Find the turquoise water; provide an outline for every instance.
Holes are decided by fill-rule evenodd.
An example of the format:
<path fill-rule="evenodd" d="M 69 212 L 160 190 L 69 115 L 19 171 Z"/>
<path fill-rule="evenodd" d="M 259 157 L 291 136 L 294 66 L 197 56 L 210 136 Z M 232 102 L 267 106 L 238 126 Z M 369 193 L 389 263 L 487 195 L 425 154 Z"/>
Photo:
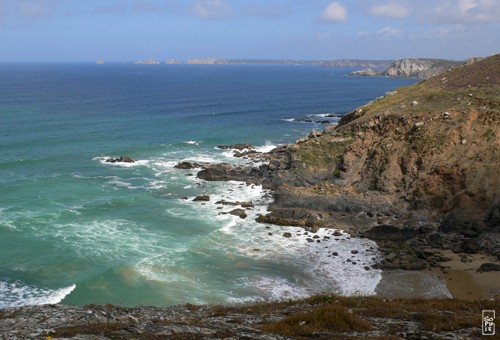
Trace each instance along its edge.
<path fill-rule="evenodd" d="M 414 83 L 415 79 L 347 77 L 351 70 L 305 66 L 165 65 L 0 64 L 0 307 L 60 302 L 69 304 L 114 303 L 123 305 L 236 302 L 298 297 L 324 291 L 346 294 L 373 293 L 380 279 L 380 270 L 363 270 L 363 265 L 370 265 L 378 255 L 375 244 L 367 240 L 351 239 L 348 235 L 327 239 L 332 230 L 320 230 L 313 244 L 300 228 L 268 226 L 254 222 L 255 215 L 266 211 L 271 198 L 259 187 L 235 182 L 208 183 L 195 178 L 196 170 L 178 170 L 173 166 L 182 160 L 203 161 L 246 162 L 215 146 L 246 141 L 264 150 L 292 141 L 320 125 L 303 120 L 322 120 L 327 113 L 342 114 L 397 87 Z M 222 199 L 233 201 L 251 201 L 255 204 L 246 220 L 222 213 L 234 208 L 215 204 Z M 123 154 L 139 160 L 133 164 L 108 164 L 103 159 Z M 359 265 L 344 264 L 353 248 L 361 251 L 355 257 Z M 192 198 L 202 194 L 211 195 L 210 203 L 193 202 Z M 293 238 L 281 237 L 284 232 L 292 232 Z M 331 256 L 332 251 L 338 251 L 339 257 Z"/>

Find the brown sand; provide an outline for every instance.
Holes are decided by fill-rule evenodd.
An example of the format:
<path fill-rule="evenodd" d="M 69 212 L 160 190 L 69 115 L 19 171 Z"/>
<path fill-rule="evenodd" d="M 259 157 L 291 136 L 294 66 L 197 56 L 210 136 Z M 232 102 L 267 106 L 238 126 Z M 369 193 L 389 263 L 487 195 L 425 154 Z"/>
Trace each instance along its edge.
<path fill-rule="evenodd" d="M 433 270 L 438 276 L 444 278 L 448 289 L 454 298 L 468 300 L 500 298 L 500 272 L 496 271 L 490 272 L 477 272 L 477 270 L 484 262 L 499 263 L 496 259 L 490 256 L 482 254 L 466 254 L 464 259 L 464 254 L 456 254 L 448 250 L 440 252 L 452 260 L 441 263 L 441 268 L 437 268 Z"/>

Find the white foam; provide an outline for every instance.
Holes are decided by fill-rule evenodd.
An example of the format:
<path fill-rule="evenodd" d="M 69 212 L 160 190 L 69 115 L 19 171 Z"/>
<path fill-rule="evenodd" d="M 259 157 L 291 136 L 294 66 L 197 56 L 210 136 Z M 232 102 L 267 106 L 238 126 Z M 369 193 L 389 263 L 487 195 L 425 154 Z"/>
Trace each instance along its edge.
<path fill-rule="evenodd" d="M 381 278 L 381 270 L 371 268 L 379 256 L 378 249 L 375 243 L 366 239 L 352 238 L 346 233 L 334 238 L 332 229 L 321 229 L 316 233 L 305 234 L 305 229 L 298 227 L 267 226 L 254 222 L 258 214 L 265 214 L 268 206 L 272 199 L 266 196 L 267 191 L 257 185 L 247 185 L 240 182 L 230 181 L 211 185 L 217 185 L 217 190 L 210 191 L 211 200 L 203 205 L 188 199 L 185 204 L 193 207 L 200 216 L 222 222 L 221 227 L 210 236 L 211 241 L 243 258 L 253 258 L 262 263 L 283 268 L 287 273 L 296 273 L 292 282 L 282 277 L 274 277 L 263 275 L 239 281 L 239 285 L 257 288 L 256 296 L 263 296 L 267 299 L 298 297 L 324 292 L 332 292 L 343 295 L 368 295 L 375 294 L 375 289 Z M 245 212 L 249 215 L 245 220 L 228 214 L 218 215 L 222 211 L 227 212 L 235 208 L 234 206 L 223 206 L 214 203 L 221 200 L 233 202 L 252 201 L 255 206 Z M 285 232 L 292 233 L 292 238 L 282 237 Z M 357 250 L 358 254 L 352 254 L 351 250 Z M 332 252 L 337 252 L 338 256 L 333 256 Z"/>
<path fill-rule="evenodd" d="M 96 220 L 85 223 L 81 223 L 53 224 L 51 228 L 39 228 L 34 231 L 38 236 L 54 238 L 61 240 L 61 244 L 73 250 L 76 255 L 86 258 L 90 257 L 109 260 L 126 258 L 133 255 L 136 256 L 148 255 L 160 251 L 166 251 L 168 243 L 165 239 L 167 235 L 148 230 L 142 226 L 126 220 L 115 219 L 117 220 Z"/>
<path fill-rule="evenodd" d="M 334 118 L 334 115 L 336 114 L 332 113 L 322 113 L 318 114 L 312 114 L 313 116 L 322 117 Z"/>
<path fill-rule="evenodd" d="M 266 141 L 265 145 L 261 146 L 255 148 L 255 150 L 259 152 L 266 153 L 271 151 L 277 147 L 278 146 L 274 145 L 271 141 Z"/>
<path fill-rule="evenodd" d="M 77 287 L 75 284 L 64 288 L 56 289 L 41 288 L 36 286 L 26 285 L 19 281 L 10 282 L 0 281 L 0 308 L 11 307 L 17 307 L 31 305 L 56 304 L 60 302 Z"/>
<path fill-rule="evenodd" d="M 197 145 L 197 147 L 200 143 L 199 141 L 195 141 L 189 140 L 191 141 L 184 141 L 183 143 L 190 145 Z"/>
<path fill-rule="evenodd" d="M 306 298 L 311 293 L 304 287 L 280 277 L 267 277 L 257 276 L 250 278 L 242 278 L 236 281 L 236 285 L 245 288 L 251 287 L 255 289 L 258 297 L 250 298 L 253 300 L 258 300 L 260 296 L 264 300 L 271 300 L 294 299 Z M 241 302 L 241 299 L 232 298 L 233 301 Z M 243 297 L 243 301 L 249 299 Z"/>

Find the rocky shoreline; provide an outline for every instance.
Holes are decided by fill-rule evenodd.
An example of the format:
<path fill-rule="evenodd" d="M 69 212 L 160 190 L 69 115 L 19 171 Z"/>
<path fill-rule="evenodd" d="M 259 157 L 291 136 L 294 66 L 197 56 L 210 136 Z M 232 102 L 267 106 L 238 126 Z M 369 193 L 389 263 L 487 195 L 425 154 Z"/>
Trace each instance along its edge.
<path fill-rule="evenodd" d="M 486 253 L 499 255 L 494 248 L 489 250 L 487 242 L 478 238 L 478 234 L 468 229 L 460 234 L 441 232 L 438 224 L 421 223 L 416 227 L 397 226 L 385 224 L 389 221 L 404 218 L 399 212 L 390 209 L 384 199 L 360 200 L 350 197 L 330 196 L 326 193 L 303 194 L 294 196 L 283 190 L 283 186 L 288 188 L 292 185 L 314 185 L 314 179 L 299 179 L 279 172 L 290 170 L 290 165 L 282 161 L 286 156 L 287 146 L 277 148 L 268 153 L 257 152 L 250 144 L 240 144 L 238 145 L 226 145 L 220 148 L 234 151 L 236 157 L 243 157 L 264 163 L 257 167 L 249 166 L 237 166 L 226 163 L 198 163 L 182 162 L 175 166 L 179 169 L 194 169 L 201 168 L 197 175 L 201 179 L 209 181 L 238 181 L 245 182 L 249 185 L 260 185 L 273 191 L 274 202 L 268 215 L 259 215 L 257 222 L 287 226 L 299 226 L 313 234 L 320 228 L 332 228 L 345 230 L 353 236 L 371 239 L 377 243 L 383 259 L 375 268 L 387 269 L 417 270 L 436 267 L 444 270 L 450 258 L 442 254 L 442 250 L 451 249 L 454 253 L 462 254 L 465 263 L 469 254 L 476 254 L 481 250 Z M 251 208 L 251 202 L 217 202 L 226 205 L 239 205 L 243 208 Z M 484 262 L 483 271 L 497 271 L 500 265 Z M 245 218 L 247 217 L 243 209 L 235 209 L 228 213 Z M 193 201 L 209 201 L 209 195 L 194 197 Z M 277 216 L 271 209 L 280 209 Z M 338 212 L 332 216 L 332 211 Z M 318 132 L 313 133 L 318 136 Z"/>
<path fill-rule="evenodd" d="M 204 164 L 197 177 L 209 181 L 225 181 L 234 180 L 260 185 L 273 191 L 274 201 L 269 208 L 269 213 L 258 217 L 258 222 L 303 227 L 313 232 L 318 228 L 333 228 L 345 230 L 354 236 L 365 237 L 377 242 L 385 259 L 378 266 L 383 269 L 415 270 L 434 267 L 446 267 L 447 258 L 440 250 L 450 250 L 467 258 L 469 254 L 483 253 L 495 257 L 495 263 L 484 268 L 496 268 L 500 259 L 500 153 L 500 105 L 498 94 L 500 72 L 491 72 L 500 69 L 500 54 L 452 70 L 410 87 L 389 94 L 352 112 L 343 118 L 338 126 L 327 126 L 324 131 L 314 131 L 294 144 L 282 146 L 264 154 L 257 153 L 251 146 L 243 144 L 224 147 L 234 149 L 236 156 L 256 160 L 259 166 L 233 166 L 229 164 Z"/>

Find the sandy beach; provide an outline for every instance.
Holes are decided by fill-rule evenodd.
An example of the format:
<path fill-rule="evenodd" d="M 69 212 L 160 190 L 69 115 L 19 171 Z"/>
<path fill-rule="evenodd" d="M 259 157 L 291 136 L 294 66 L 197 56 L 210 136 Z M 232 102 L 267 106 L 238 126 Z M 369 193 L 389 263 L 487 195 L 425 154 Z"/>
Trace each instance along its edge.
<path fill-rule="evenodd" d="M 432 270 L 439 278 L 443 278 L 446 282 L 446 287 L 454 298 L 467 300 L 486 299 L 498 298 L 500 295 L 500 272 L 496 271 L 488 272 L 478 272 L 477 270 L 481 264 L 488 262 L 493 263 L 497 263 L 494 257 L 482 254 L 456 254 L 449 250 L 445 250 L 441 253 L 452 260 L 446 262 L 442 262 L 441 266 Z"/>

